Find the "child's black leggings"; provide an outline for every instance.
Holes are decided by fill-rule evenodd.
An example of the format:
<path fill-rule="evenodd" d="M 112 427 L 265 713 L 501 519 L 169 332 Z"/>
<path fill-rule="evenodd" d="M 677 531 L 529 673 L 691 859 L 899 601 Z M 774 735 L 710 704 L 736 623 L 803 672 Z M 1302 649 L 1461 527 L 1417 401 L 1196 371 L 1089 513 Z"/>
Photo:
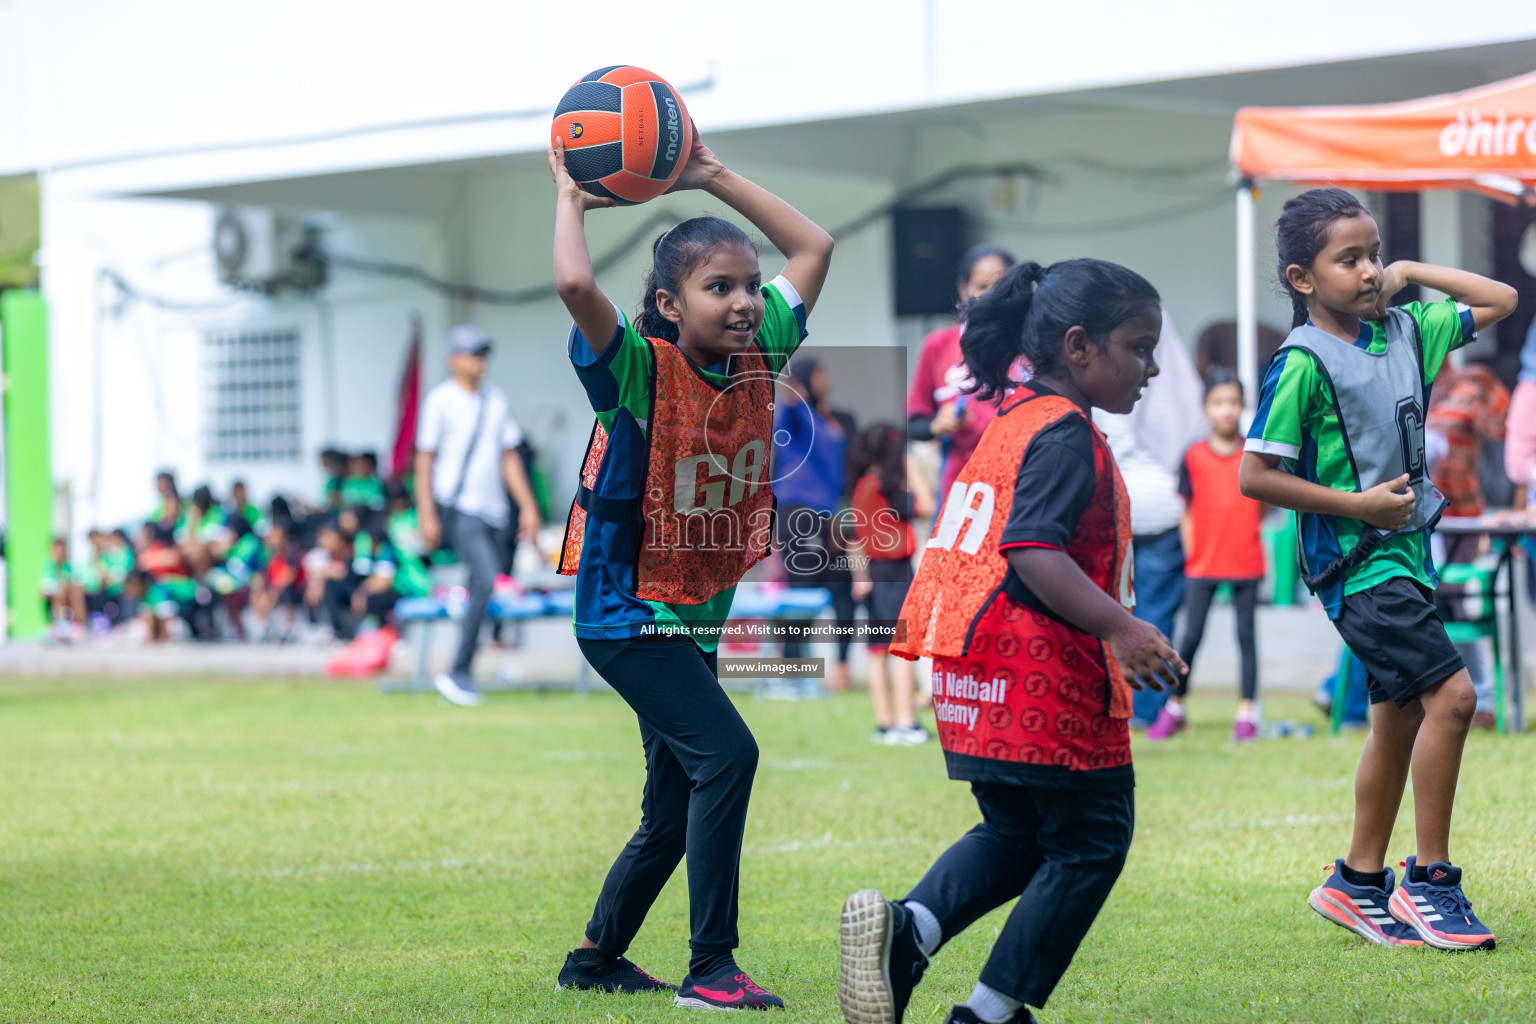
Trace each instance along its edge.
<path fill-rule="evenodd" d="M 1044 1006 L 1120 875 L 1133 834 L 1134 790 L 1130 787 L 1102 790 L 974 782 L 970 783 L 984 820 L 945 851 L 905 899 L 923 904 L 937 917 L 945 943 L 988 912 L 1018 897 L 979 977 L 986 986 L 1036 1008 Z"/>
<path fill-rule="evenodd" d="M 655 899 L 686 854 L 691 923 L 690 948 L 696 953 L 724 953 L 739 946 L 737 926 L 739 862 L 748 804 L 758 758 L 756 741 L 716 678 L 716 654 L 702 652 L 689 638 L 595 640 L 578 637 L 580 649 L 595 671 L 616 690 L 638 715 L 647 768 L 639 827 L 614 862 L 603 885 L 585 935 L 605 954 L 619 956 L 627 950 Z"/>
<path fill-rule="evenodd" d="M 1240 682 L 1242 699 L 1254 700 L 1257 690 L 1257 660 L 1255 640 L 1255 615 L 1258 580 L 1229 581 L 1188 577 L 1185 584 L 1184 610 L 1185 618 L 1182 636 L 1177 646 L 1178 653 L 1186 664 L 1191 664 L 1201 643 L 1208 613 L 1216 591 L 1221 585 L 1231 585 L 1241 666 Z M 1188 692 L 1188 674 L 1180 678 L 1175 694 L 1183 698 Z"/>

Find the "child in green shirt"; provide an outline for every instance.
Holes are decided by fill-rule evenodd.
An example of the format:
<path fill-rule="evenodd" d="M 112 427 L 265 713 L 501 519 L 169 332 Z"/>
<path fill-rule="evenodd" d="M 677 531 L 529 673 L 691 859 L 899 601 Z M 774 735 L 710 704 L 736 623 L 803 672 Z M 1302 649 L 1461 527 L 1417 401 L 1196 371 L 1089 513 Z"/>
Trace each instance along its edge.
<path fill-rule="evenodd" d="M 1463 663 L 1433 607 L 1431 589 L 1436 584 L 1426 542 L 1445 501 L 1425 475 L 1424 424 L 1430 384 L 1451 350 L 1514 311 L 1515 289 L 1471 273 L 1407 261 L 1382 266 L 1378 225 L 1355 197 L 1339 189 L 1315 189 L 1287 202 L 1278 225 L 1279 275 L 1293 302 L 1293 331 L 1269 366 L 1245 447 L 1239 484 L 1246 497 L 1297 511 L 1306 583 L 1322 600 L 1341 637 L 1369 672 L 1371 730 L 1356 777 L 1354 833 L 1347 856 L 1336 860 L 1329 878 L 1309 895 L 1309 905 L 1329 920 L 1381 945 L 1428 945 L 1443 949 L 1494 948 L 1494 935 L 1474 916 L 1449 855 L 1449 831 L 1462 750 L 1475 707 L 1475 693 Z M 1410 769 L 1413 777 L 1417 849 L 1399 886 L 1384 860 Z M 1410 284 L 1447 292 L 1451 300 L 1388 309 L 1389 298 Z"/>
<path fill-rule="evenodd" d="M 45 614 L 49 622 L 53 636 L 57 639 L 71 639 L 82 629 L 86 619 L 84 591 L 69 560 L 67 540 L 57 536 L 52 542 L 50 559 L 43 566 L 40 588 L 44 603 Z"/>
<path fill-rule="evenodd" d="M 351 508 L 362 506 L 373 511 L 382 511 L 385 506 L 384 486 L 378 475 L 376 455 L 371 450 L 352 455 L 349 460 L 347 476 L 340 481 L 340 498 L 342 507 Z"/>

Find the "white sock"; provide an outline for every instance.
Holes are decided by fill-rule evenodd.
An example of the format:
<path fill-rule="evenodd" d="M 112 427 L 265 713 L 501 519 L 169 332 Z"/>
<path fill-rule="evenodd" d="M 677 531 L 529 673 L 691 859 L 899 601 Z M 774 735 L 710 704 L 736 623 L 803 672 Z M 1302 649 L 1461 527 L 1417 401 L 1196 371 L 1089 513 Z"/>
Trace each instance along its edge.
<path fill-rule="evenodd" d="M 940 925 L 933 913 L 923 904 L 912 901 L 904 901 L 904 905 L 913 915 L 918 935 L 918 944 L 925 956 L 932 956 L 941 944 L 942 934 Z"/>
<path fill-rule="evenodd" d="M 1182 703 L 1176 703 L 1169 701 L 1165 706 L 1172 716 L 1178 718 L 1183 718 L 1185 713 Z"/>
<path fill-rule="evenodd" d="M 1023 1003 L 996 991 L 983 984 L 978 982 L 966 1004 L 982 1020 L 991 1024 L 1003 1024 Z"/>

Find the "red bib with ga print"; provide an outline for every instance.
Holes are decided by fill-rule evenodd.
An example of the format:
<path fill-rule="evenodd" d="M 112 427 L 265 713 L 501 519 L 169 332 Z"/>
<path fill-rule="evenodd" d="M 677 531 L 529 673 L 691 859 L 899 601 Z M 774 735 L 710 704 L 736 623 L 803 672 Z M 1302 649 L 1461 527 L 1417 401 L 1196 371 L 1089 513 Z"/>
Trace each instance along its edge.
<path fill-rule="evenodd" d="M 902 610 L 906 639 L 891 646 L 892 653 L 910 659 L 934 657 L 933 695 L 940 736 L 946 751 L 1003 760 L 1064 765 L 1076 769 L 1107 767 L 1119 761 L 1125 723 L 1131 712 L 1130 690 L 1110 650 L 1097 638 L 1010 598 L 1002 592 L 1010 567 L 998 547 L 1011 510 L 1019 467 L 1035 435 L 1067 416 L 1087 416 L 1071 400 L 1024 386 L 1005 403 L 947 495 Z M 1128 607 L 1132 605 L 1129 499 L 1106 440 L 1090 420 L 1096 487 L 1065 551 L 1094 584 Z"/>
<path fill-rule="evenodd" d="M 722 388 L 709 383 L 673 343 L 651 337 L 653 378 L 650 390 L 650 415 L 642 426 L 647 436 L 647 472 L 641 496 L 603 496 L 594 491 L 608 450 L 608 435 L 599 422 L 594 424 L 565 535 L 559 574 L 577 574 L 587 518 L 643 523 L 643 539 L 635 553 L 635 595 L 640 599 L 676 604 L 701 604 L 738 582 L 747 569 L 766 556 L 772 525 L 773 498 L 767 445 L 772 433 L 773 375 L 757 346 L 731 358 L 729 383 Z"/>

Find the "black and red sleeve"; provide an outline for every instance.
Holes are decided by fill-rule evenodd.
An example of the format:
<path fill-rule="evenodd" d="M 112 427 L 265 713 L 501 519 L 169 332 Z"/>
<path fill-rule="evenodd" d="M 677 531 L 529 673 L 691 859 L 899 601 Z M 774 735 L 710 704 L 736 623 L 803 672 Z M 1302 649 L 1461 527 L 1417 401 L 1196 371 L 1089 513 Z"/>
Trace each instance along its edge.
<path fill-rule="evenodd" d="M 1096 488 L 1091 428 L 1087 419 L 1079 415 L 1069 415 L 1038 432 L 1030 443 L 1020 464 L 1012 506 L 999 543 L 1000 550 L 1026 546 L 1043 546 L 1065 549 Z"/>

